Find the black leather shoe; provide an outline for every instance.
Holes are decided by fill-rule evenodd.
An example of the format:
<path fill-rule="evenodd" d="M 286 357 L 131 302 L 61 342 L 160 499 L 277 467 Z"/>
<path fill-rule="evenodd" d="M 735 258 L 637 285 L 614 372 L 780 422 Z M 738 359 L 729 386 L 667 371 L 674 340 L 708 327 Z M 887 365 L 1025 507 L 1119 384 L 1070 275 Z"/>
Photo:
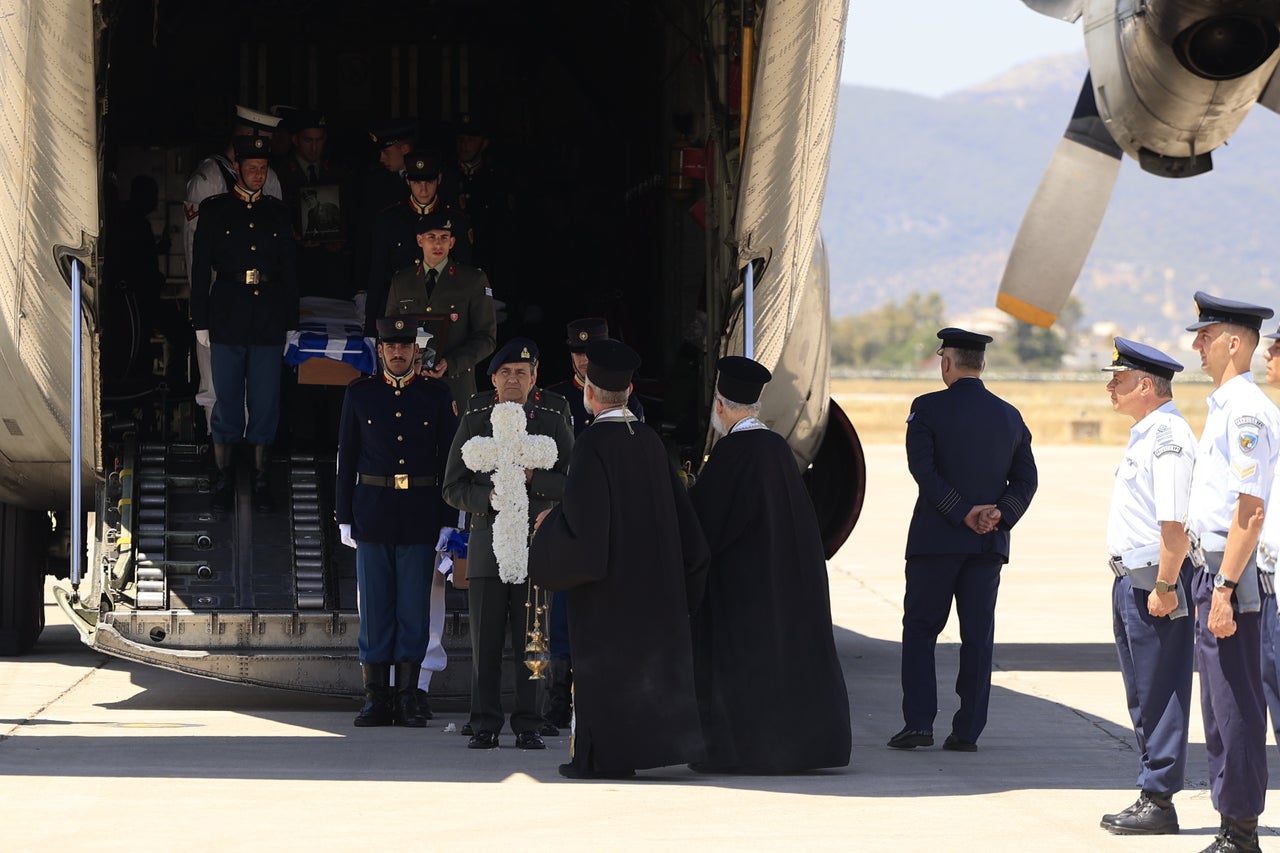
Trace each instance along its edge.
<path fill-rule="evenodd" d="M 463 736 L 469 737 L 473 735 L 474 731 L 472 726 L 469 722 L 460 729 L 460 734 Z"/>
<path fill-rule="evenodd" d="M 560 764 L 558 770 L 561 776 L 571 779 L 588 780 L 615 779 L 629 779 L 635 776 L 635 770 L 601 771 L 593 771 L 583 770 L 570 763 Z"/>
<path fill-rule="evenodd" d="M 549 722 L 544 722 L 544 724 L 540 727 L 539 732 L 543 737 L 558 737 L 561 735 L 561 731 L 559 727 Z"/>
<path fill-rule="evenodd" d="M 896 749 L 911 749 L 932 746 L 934 742 L 932 732 L 914 731 L 904 728 L 888 740 L 887 746 Z"/>
<path fill-rule="evenodd" d="M 494 732 L 479 732 L 471 737 L 467 746 L 470 749 L 496 749 L 499 745 L 499 741 L 498 734 Z"/>
<path fill-rule="evenodd" d="M 1116 835 L 1144 835 L 1175 834 L 1179 832 L 1179 826 L 1176 811 L 1171 803 L 1165 806 L 1158 804 L 1144 794 L 1133 806 L 1123 812 L 1113 815 L 1104 815 L 1101 827 Z"/>
<path fill-rule="evenodd" d="M 949 734 L 945 740 L 942 747 L 944 750 L 962 752 L 977 752 L 977 743 L 961 740 L 953 734 Z"/>
<path fill-rule="evenodd" d="M 1219 832 L 1212 843 L 1200 853 L 1261 853 L 1257 831 L 1257 820 L 1245 821 L 1234 821 L 1224 817 Z"/>
<path fill-rule="evenodd" d="M 515 744 L 518 749 L 527 750 L 535 750 L 546 749 L 546 746 L 541 735 L 535 731 L 525 731 L 517 734 Z"/>

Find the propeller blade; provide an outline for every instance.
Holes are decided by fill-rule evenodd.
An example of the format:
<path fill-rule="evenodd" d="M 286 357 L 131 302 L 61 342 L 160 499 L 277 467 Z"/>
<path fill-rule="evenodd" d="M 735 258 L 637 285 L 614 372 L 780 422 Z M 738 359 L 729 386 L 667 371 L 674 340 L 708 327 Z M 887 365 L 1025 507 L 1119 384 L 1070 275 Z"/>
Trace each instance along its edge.
<path fill-rule="evenodd" d="M 1111 138 L 1097 112 L 1090 77 L 1086 76 L 1075 113 L 1049 164 L 1021 224 L 1004 271 L 996 303 L 999 308 L 1025 322 L 1044 327 L 1051 326 L 1069 296 L 1091 248 L 1103 218 L 1119 172 L 1123 152 Z"/>

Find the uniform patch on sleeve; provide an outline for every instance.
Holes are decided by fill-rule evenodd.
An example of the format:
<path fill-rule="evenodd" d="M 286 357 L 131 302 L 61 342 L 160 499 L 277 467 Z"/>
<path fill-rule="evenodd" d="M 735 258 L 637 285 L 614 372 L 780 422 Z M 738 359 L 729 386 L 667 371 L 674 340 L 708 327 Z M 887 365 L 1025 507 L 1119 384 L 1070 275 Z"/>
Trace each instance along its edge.
<path fill-rule="evenodd" d="M 1240 450 L 1245 453 L 1251 453 L 1257 446 L 1260 434 L 1266 429 L 1266 425 L 1256 417 L 1247 415 L 1237 418 L 1234 422 L 1235 427 L 1239 429 L 1237 443 Z"/>
<path fill-rule="evenodd" d="M 1232 462 L 1231 469 L 1238 479 L 1243 480 L 1251 478 L 1257 472 L 1257 463 L 1250 460 L 1241 460 Z"/>
<path fill-rule="evenodd" d="M 1241 451 L 1245 453 L 1251 453 L 1257 445 L 1258 441 L 1258 434 L 1253 432 L 1243 431 L 1238 435 L 1238 445 Z"/>
<path fill-rule="evenodd" d="M 1180 445 L 1169 443 L 1156 448 L 1153 454 L 1157 457 L 1169 454 L 1181 455 L 1182 448 Z"/>
<path fill-rule="evenodd" d="M 185 218 L 189 221 L 196 219 L 199 214 L 199 205 L 190 203 L 189 202 L 184 204 L 184 212 Z"/>

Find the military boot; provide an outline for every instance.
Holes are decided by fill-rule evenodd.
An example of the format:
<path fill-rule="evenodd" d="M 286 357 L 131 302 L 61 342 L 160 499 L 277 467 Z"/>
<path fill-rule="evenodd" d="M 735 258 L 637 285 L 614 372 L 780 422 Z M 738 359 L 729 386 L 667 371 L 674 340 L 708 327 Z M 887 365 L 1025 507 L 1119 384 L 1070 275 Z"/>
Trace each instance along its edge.
<path fill-rule="evenodd" d="M 271 512 L 276 507 L 271 492 L 269 480 L 269 447 L 262 445 L 254 445 L 254 463 L 253 498 L 255 509 L 261 512 Z"/>
<path fill-rule="evenodd" d="M 1233 820 L 1223 816 L 1221 827 L 1213 843 L 1204 849 L 1201 853 L 1261 853 L 1257 829 L 1257 820 Z"/>
<path fill-rule="evenodd" d="M 381 663 L 379 664 L 362 664 L 362 673 L 365 692 L 365 701 L 353 724 L 358 727 L 391 726 L 393 721 L 390 682 L 391 664 Z"/>
<path fill-rule="evenodd" d="M 1123 835 L 1134 835 L 1175 834 L 1179 832 L 1178 818 L 1170 797 L 1151 792 L 1143 791 L 1138 801 L 1132 806 L 1117 814 L 1104 815 L 1100 826 L 1114 834 Z"/>
<path fill-rule="evenodd" d="M 420 728 L 426 726 L 426 719 L 420 707 L 417 687 L 421 669 L 421 664 L 400 662 L 395 665 L 394 723 L 399 726 Z"/>
<path fill-rule="evenodd" d="M 228 511 L 233 507 L 235 487 L 233 465 L 233 456 L 234 446 L 226 444 L 213 444 L 216 472 L 213 483 L 212 508 L 217 511 Z"/>

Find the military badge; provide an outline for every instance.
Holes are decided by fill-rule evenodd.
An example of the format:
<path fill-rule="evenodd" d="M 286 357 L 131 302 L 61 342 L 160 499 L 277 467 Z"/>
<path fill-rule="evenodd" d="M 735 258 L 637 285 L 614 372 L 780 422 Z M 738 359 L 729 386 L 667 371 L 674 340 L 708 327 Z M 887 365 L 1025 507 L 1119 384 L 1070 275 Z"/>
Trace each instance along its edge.
<path fill-rule="evenodd" d="M 455 323 L 459 321 L 459 314 L 456 312 L 449 314 L 451 322 L 455 322 Z"/>
<path fill-rule="evenodd" d="M 1257 445 L 1258 441 L 1257 434 L 1246 432 L 1240 432 L 1238 439 L 1238 443 L 1240 450 L 1246 453 L 1252 452 Z"/>

